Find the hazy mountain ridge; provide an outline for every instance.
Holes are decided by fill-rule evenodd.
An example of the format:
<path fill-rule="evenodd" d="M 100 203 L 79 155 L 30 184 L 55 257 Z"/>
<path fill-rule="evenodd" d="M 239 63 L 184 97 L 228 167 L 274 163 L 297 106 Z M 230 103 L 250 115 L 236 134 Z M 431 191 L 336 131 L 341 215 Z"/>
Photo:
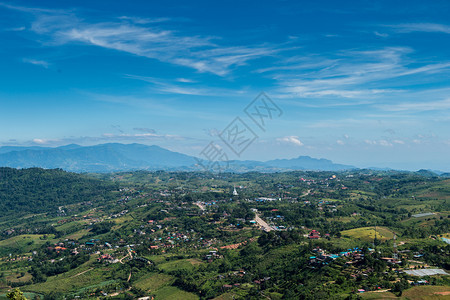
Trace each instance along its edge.
<path fill-rule="evenodd" d="M 195 158 L 179 153 L 173 152 L 157 146 L 149 146 L 137 144 L 103 144 L 99 145 L 82 147 L 84 146 L 72 145 L 55 148 L 50 148 L 34 149 L 26 148 L 20 152 L 15 146 L 14 151 L 4 153 L 4 148 L 0 148 L 0 166 L 19 168 L 37 167 L 50 168 L 59 168 L 70 171 L 79 172 L 102 172 L 117 171 L 139 169 L 167 169 L 185 166 L 189 166 L 195 164 Z"/>
<path fill-rule="evenodd" d="M 180 170 L 187 171 L 200 169 L 195 157 L 172 151 L 155 145 L 151 146 L 136 143 L 132 144 L 109 143 L 90 146 L 83 146 L 72 144 L 54 148 L 34 146 L 29 147 L 11 146 L 0 147 L 0 166 L 18 168 L 40 167 L 45 168 L 60 168 L 68 171 L 79 172 L 105 172 L 139 170 Z M 264 162 L 251 160 L 239 161 L 231 161 L 227 171 L 240 172 L 256 171 L 267 172 L 275 172 L 293 170 L 335 171 L 357 169 L 356 166 L 337 164 L 327 159 L 318 159 L 307 156 L 300 156 L 292 159 L 275 159 Z"/>

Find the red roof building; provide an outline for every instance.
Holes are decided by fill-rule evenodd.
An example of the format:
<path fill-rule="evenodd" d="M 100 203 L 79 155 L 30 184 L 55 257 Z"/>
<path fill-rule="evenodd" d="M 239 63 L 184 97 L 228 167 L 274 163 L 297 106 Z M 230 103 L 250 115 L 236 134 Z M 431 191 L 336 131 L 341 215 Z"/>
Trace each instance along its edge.
<path fill-rule="evenodd" d="M 312 230 L 308 236 L 308 238 L 313 239 L 320 239 L 320 233 L 316 230 Z"/>

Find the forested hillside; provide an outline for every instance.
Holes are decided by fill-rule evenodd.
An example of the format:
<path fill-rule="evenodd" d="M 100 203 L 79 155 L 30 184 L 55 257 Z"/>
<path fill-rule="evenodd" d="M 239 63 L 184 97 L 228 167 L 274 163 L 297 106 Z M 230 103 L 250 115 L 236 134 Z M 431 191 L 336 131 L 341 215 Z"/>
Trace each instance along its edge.
<path fill-rule="evenodd" d="M 115 185 L 112 183 L 107 183 L 82 175 L 71 173 L 58 169 L 49 170 L 36 168 L 24 169 L 0 168 L 0 210 L 2 214 L 11 216 L 23 213 L 36 213 L 47 212 L 58 208 L 58 206 L 87 201 L 95 201 L 101 199 L 110 198 Z"/>

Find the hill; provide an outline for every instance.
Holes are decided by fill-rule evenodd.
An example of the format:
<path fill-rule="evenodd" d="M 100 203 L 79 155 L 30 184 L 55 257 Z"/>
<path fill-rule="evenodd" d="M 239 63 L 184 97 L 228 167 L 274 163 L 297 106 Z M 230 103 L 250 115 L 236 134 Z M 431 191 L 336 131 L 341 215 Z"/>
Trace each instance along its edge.
<path fill-rule="evenodd" d="M 272 160 L 265 162 L 266 165 L 281 168 L 295 170 L 308 170 L 331 171 L 346 170 L 353 169 L 357 168 L 353 166 L 340 164 L 336 164 L 329 160 L 321 158 L 321 159 L 312 158 L 308 156 L 299 156 L 298 158 L 288 159 L 280 159 Z"/>
<path fill-rule="evenodd" d="M 58 168 L 74 172 L 109 172 L 139 170 L 198 170 L 197 161 L 195 157 L 172 151 L 153 145 L 109 143 L 92 146 L 82 146 L 73 144 L 54 148 L 42 147 L 14 147 L 8 146 L 0 148 L 0 166 L 18 168 L 40 167 L 49 169 Z M 258 161 L 236 161 L 230 162 L 229 171 L 236 172 L 258 171 L 265 172 L 296 170 L 332 171 L 354 169 L 355 167 L 347 165 L 336 164 L 329 160 L 312 158 L 308 156 L 300 156 L 292 159 L 277 159 L 264 162 Z"/>
<path fill-rule="evenodd" d="M 129 170 L 142 169 L 150 169 L 148 170 L 178 168 L 195 165 L 196 160 L 192 157 L 156 146 L 149 146 L 138 144 L 128 144 L 110 143 L 86 147 L 75 145 L 71 145 L 55 148 L 44 148 L 26 147 L 22 149 L 18 147 L 0 148 L 0 165 L 5 167 L 24 168 L 36 167 L 47 168 L 60 168 L 68 171 L 79 172 L 105 172 Z M 13 151 L 6 152 L 8 149 Z"/>
<path fill-rule="evenodd" d="M 94 201 L 109 197 L 116 185 L 109 182 L 105 182 L 78 174 L 70 173 L 59 169 L 53 170 L 47 170 L 35 168 L 18 170 L 11 168 L 0 168 L 0 210 L 4 216 L 11 217 L 27 213 L 37 213 L 54 211 L 60 206 L 82 202 Z"/>

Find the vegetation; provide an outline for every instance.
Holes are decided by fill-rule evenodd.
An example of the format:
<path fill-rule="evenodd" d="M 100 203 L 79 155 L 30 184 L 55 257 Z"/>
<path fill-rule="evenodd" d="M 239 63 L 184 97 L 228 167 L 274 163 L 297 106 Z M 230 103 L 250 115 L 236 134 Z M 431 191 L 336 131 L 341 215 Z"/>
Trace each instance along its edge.
<path fill-rule="evenodd" d="M 225 174 L 212 174 L 196 172 L 134 172 L 82 175 L 56 170 L 27 169 L 19 170 L 4 168 L 0 182 L 1 204 L 8 213 L 0 218 L 0 300 L 18 286 L 30 298 L 57 299 L 70 298 L 131 299 L 147 296 L 163 299 L 301 299 L 357 298 L 378 299 L 400 298 L 407 299 L 448 296 L 450 277 L 442 274 L 420 277 L 409 275 L 405 271 L 431 269 L 450 270 L 450 246 L 444 238 L 450 238 L 450 181 L 420 173 L 360 171 L 335 173 L 331 172 L 305 172 Z M 232 194 L 235 186 L 239 195 Z"/>

